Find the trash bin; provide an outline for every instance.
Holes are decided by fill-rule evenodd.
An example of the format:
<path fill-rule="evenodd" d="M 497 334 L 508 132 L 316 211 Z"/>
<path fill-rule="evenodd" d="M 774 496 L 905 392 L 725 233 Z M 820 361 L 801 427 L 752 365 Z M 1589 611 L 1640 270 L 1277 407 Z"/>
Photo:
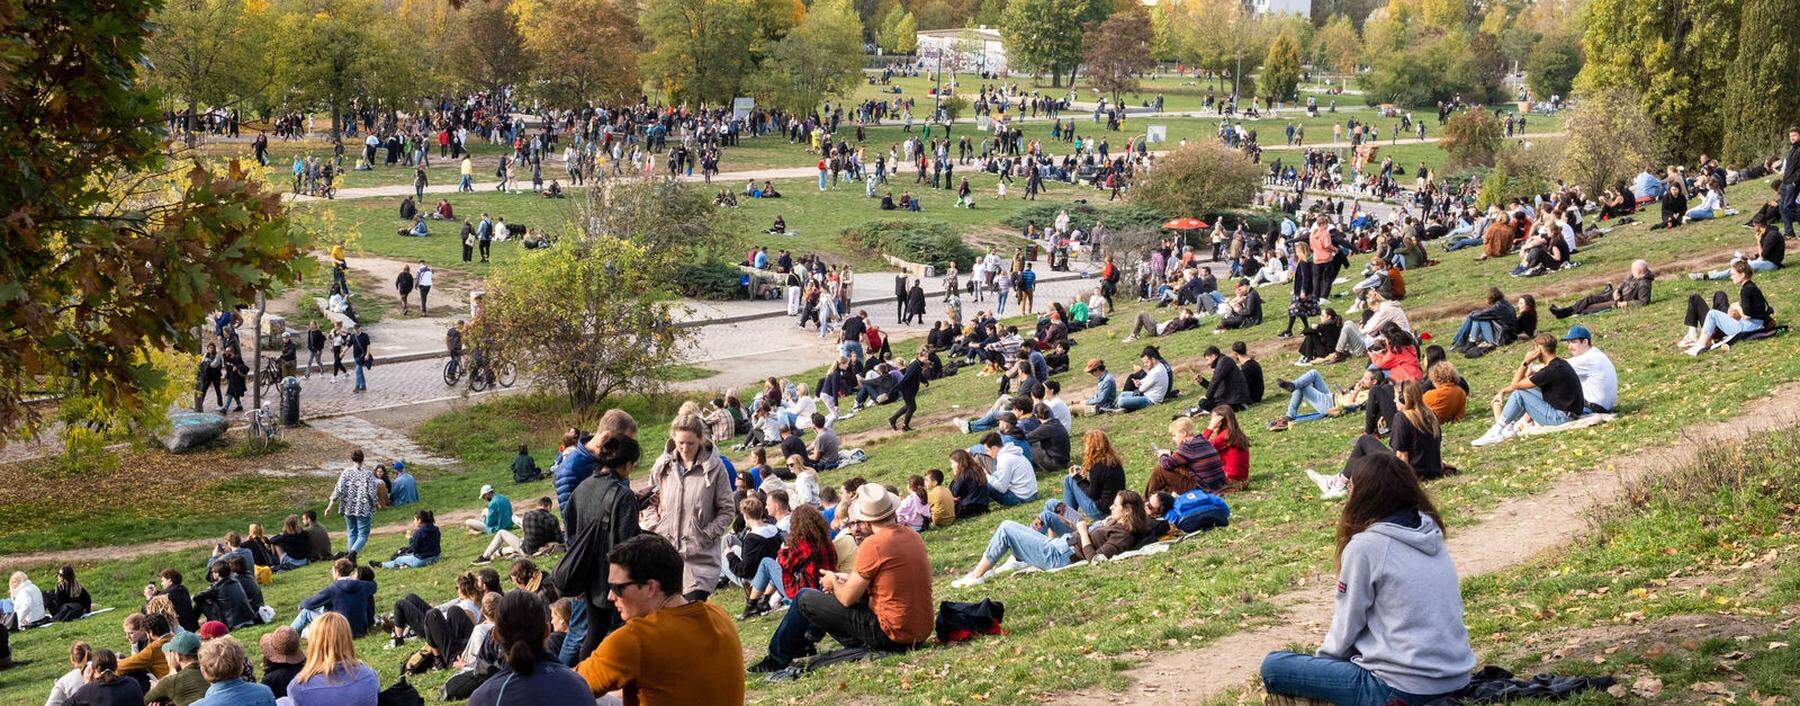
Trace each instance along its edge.
<path fill-rule="evenodd" d="M 1038 258 L 1038 245 L 1035 241 L 1027 244 L 1026 247 L 1025 260 L 1028 262 L 1035 262 Z"/>
<path fill-rule="evenodd" d="M 301 385 L 296 377 L 288 376 L 279 384 L 281 396 L 280 409 L 280 421 L 284 426 L 295 427 L 300 424 L 300 395 Z"/>

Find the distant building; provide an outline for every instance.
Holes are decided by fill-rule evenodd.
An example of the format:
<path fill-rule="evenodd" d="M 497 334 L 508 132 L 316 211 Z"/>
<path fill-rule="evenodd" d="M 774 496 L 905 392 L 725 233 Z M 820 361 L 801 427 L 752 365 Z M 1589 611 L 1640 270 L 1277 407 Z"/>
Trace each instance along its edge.
<path fill-rule="evenodd" d="M 945 70 L 968 73 L 993 72 L 1004 74 L 1008 72 L 1007 56 L 998 30 L 983 27 L 976 28 L 918 31 L 916 57 L 928 69 L 934 68 L 941 55 Z"/>
<path fill-rule="evenodd" d="M 1312 0 L 1247 0 L 1247 5 L 1253 14 L 1260 15 L 1279 14 L 1294 15 L 1304 18 L 1310 18 L 1312 14 Z"/>

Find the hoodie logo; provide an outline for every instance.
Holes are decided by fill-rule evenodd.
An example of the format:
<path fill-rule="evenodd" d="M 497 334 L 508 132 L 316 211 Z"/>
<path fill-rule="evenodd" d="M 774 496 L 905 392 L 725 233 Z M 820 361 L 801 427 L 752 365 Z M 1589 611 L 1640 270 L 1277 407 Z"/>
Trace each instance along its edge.
<path fill-rule="evenodd" d="M 1342 594 L 1347 593 L 1347 586 L 1344 582 L 1340 581 L 1337 584 L 1337 593 Z"/>

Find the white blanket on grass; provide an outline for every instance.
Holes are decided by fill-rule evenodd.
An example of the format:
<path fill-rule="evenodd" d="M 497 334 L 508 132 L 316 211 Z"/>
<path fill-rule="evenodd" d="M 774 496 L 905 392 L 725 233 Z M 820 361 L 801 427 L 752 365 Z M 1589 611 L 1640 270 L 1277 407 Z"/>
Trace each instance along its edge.
<path fill-rule="evenodd" d="M 1096 559 L 1073 562 L 1064 566 L 1047 570 L 1038 568 L 1020 561 L 1015 557 L 1009 557 L 1008 561 L 995 569 L 986 578 L 991 579 L 1004 573 L 1053 573 L 1104 562 L 1114 562 L 1166 552 L 1181 540 L 1166 540 L 1146 545 L 1137 549 L 1121 553 L 1109 558 L 1096 557 Z"/>
<path fill-rule="evenodd" d="M 1528 422 L 1522 425 L 1520 431 L 1520 436 L 1528 436 L 1548 434 L 1577 429 L 1586 428 L 1609 422 L 1616 418 L 1617 414 L 1609 413 L 1591 413 L 1559 425 L 1545 426 Z"/>

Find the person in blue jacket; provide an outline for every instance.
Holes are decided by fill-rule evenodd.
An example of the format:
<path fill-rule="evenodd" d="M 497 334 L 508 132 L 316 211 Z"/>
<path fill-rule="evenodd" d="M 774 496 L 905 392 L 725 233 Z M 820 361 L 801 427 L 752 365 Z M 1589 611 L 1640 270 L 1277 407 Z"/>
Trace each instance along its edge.
<path fill-rule="evenodd" d="M 295 630 L 304 634 L 307 626 L 324 613 L 333 612 L 342 615 L 349 624 L 353 635 L 359 637 L 365 633 L 373 622 L 375 612 L 374 599 L 377 587 L 374 582 L 359 580 L 356 576 L 356 565 L 346 557 L 335 561 L 332 570 L 334 581 L 301 603 L 299 612 L 291 626 Z"/>

